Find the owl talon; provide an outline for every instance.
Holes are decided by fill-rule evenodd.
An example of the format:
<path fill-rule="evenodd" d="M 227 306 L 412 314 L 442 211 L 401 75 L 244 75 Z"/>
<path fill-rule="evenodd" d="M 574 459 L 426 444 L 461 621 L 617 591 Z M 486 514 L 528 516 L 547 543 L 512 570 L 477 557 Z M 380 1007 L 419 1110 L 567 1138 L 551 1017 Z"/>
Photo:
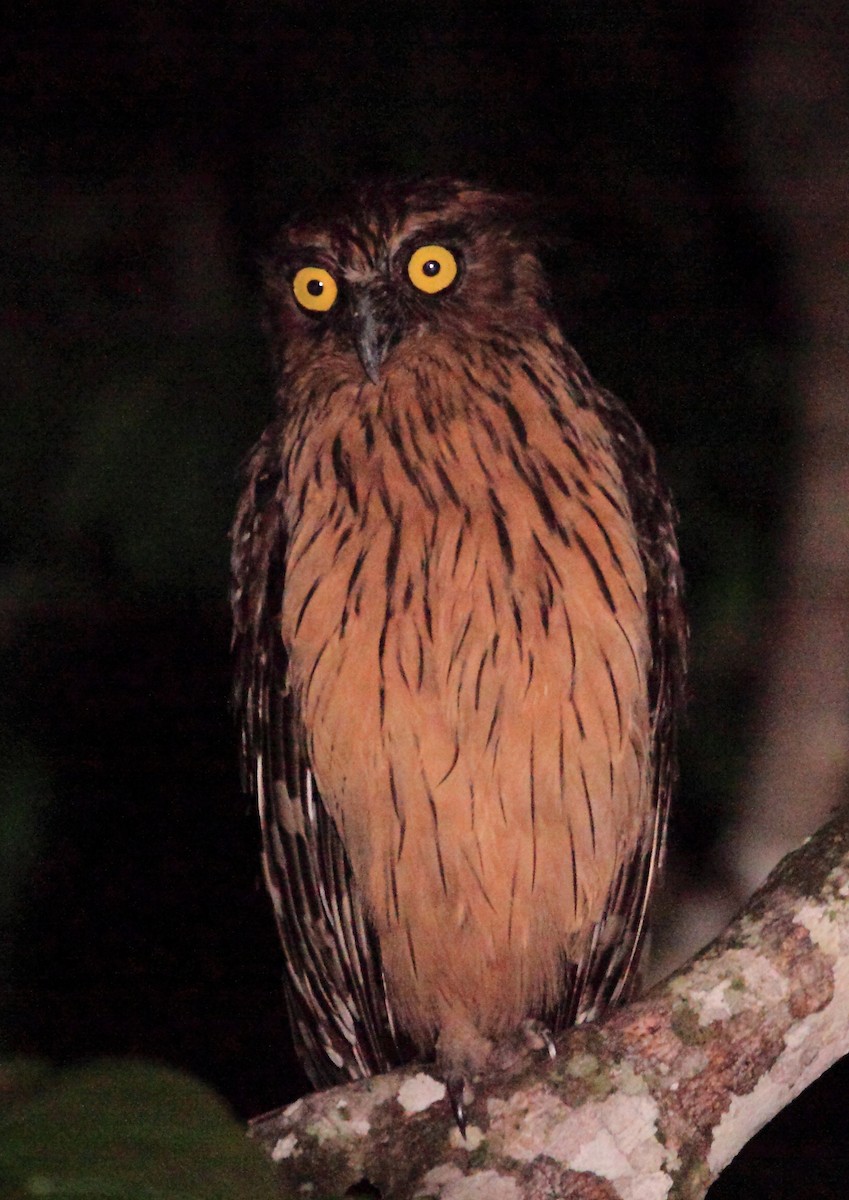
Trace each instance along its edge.
<path fill-rule="evenodd" d="M 457 1126 L 464 1139 L 466 1138 L 467 1119 L 464 1101 L 465 1081 L 462 1076 L 450 1076 L 446 1081 L 447 1092 Z"/>
<path fill-rule="evenodd" d="M 533 1052 L 545 1049 L 550 1059 L 556 1058 L 557 1052 L 553 1034 L 549 1028 L 537 1019 L 526 1019 L 521 1026 L 521 1036 L 525 1046 Z"/>

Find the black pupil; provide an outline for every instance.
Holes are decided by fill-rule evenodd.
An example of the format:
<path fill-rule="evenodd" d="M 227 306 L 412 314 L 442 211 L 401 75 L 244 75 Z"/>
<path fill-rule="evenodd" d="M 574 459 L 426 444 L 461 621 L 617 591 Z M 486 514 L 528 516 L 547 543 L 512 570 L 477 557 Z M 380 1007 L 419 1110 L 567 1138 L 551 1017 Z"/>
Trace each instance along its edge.
<path fill-rule="evenodd" d="M 429 277 L 433 277 L 437 275 L 441 268 L 440 264 L 437 260 L 431 259 L 425 262 L 422 267 L 423 274 Z"/>
<path fill-rule="evenodd" d="M 307 282 L 306 289 L 309 294 L 317 297 L 321 295 L 324 289 L 324 284 L 320 279 L 312 278 Z"/>

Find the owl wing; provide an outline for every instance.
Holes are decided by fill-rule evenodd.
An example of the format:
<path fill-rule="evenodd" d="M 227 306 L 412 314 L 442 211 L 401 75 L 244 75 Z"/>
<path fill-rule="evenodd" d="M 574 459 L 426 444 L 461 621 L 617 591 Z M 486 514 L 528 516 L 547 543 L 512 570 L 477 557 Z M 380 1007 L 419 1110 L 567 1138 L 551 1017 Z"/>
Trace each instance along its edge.
<path fill-rule="evenodd" d="M 281 469 L 278 445 L 279 428 L 270 427 L 248 459 L 247 480 L 232 529 L 232 571 L 233 645 L 236 672 L 235 703 L 240 718 L 243 773 L 257 800 L 261 826 L 264 872 L 286 958 L 285 992 L 295 1047 L 313 1084 L 319 1087 L 382 1072 L 411 1056 L 395 1033 L 386 994 L 377 939 L 368 921 L 344 848 L 317 788 L 306 754 L 296 702 L 287 687 L 287 662 L 280 629 L 286 535 L 281 504 Z"/>
<path fill-rule="evenodd" d="M 647 607 L 652 655 L 648 681 L 651 723 L 652 804 L 634 853 L 623 865 L 609 895 L 604 916 L 597 927 L 588 953 L 574 968 L 564 993 L 567 997 L 552 1024 L 559 1026 L 600 1016 L 608 1006 L 627 1000 L 634 990 L 650 900 L 663 857 L 670 800 L 676 781 L 676 735 L 683 704 L 686 667 L 687 627 L 683 604 L 683 583 L 675 531 L 676 514 L 672 500 L 657 475 L 654 452 L 636 421 L 619 401 L 608 393 L 594 390 L 590 398 L 609 433 L 631 507 L 647 584 Z"/>

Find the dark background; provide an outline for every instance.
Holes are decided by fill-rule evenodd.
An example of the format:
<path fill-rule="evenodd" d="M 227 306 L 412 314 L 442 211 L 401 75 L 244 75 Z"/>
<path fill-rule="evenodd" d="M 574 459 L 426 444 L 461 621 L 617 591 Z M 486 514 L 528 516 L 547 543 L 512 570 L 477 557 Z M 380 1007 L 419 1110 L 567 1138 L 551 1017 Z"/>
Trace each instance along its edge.
<path fill-rule="evenodd" d="M 747 36 L 747 4 L 524 1 L 521 5 L 247 3 L 36 3 L 18 5 L 3 38 L 5 117 L 0 137 L 2 330 L 0 651 L 3 826 L 0 848 L 0 1046 L 68 1062 L 103 1053 L 137 1054 L 189 1068 L 218 1087 L 243 1116 L 294 1098 L 305 1082 L 289 1060 L 275 934 L 260 884 L 253 813 L 240 791 L 228 698 L 227 529 L 236 494 L 237 467 L 271 408 L 256 262 L 278 223 L 320 189 L 376 173 L 454 173 L 550 196 L 566 241 L 553 267 L 568 334 L 600 381 L 627 399 L 651 436 L 678 499 L 694 636 L 692 698 L 673 839 L 673 876 L 684 879 L 722 870 L 713 860 L 746 761 L 795 431 L 794 397 L 784 363 L 795 333 L 780 248 L 757 212 L 740 143 L 734 86 Z M 710 1195 L 825 1195 L 828 1152 L 810 1141 L 809 1112 L 823 1137 L 846 1135 L 825 1083 L 730 1169 Z"/>

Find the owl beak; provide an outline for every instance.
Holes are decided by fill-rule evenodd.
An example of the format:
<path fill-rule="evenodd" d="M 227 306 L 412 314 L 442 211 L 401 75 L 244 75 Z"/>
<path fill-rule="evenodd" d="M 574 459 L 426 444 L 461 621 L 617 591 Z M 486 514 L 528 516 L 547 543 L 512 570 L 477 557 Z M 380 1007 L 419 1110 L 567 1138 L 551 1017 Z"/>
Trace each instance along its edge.
<path fill-rule="evenodd" d="M 387 320 L 381 298 L 369 290 L 363 289 L 355 297 L 353 305 L 354 338 L 358 356 L 367 376 L 371 382 L 377 384 L 380 378 L 380 367 L 393 338 L 394 330 L 393 323 Z"/>

